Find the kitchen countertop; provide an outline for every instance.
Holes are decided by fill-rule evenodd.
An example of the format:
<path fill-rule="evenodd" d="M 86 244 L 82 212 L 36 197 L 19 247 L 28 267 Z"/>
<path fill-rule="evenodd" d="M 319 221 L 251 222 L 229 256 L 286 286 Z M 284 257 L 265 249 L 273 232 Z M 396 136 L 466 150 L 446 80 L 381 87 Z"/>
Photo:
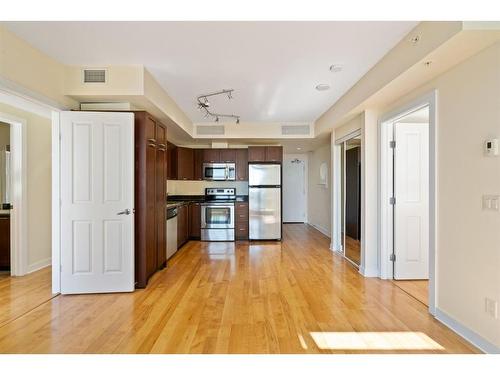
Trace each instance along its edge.
<path fill-rule="evenodd" d="M 167 208 L 178 206 L 180 206 L 191 203 L 204 203 L 209 201 L 205 199 L 205 195 L 174 195 L 167 197 Z M 237 195 L 234 201 L 237 202 L 248 202 L 248 195 Z M 212 202 L 214 200 L 209 200 Z"/>

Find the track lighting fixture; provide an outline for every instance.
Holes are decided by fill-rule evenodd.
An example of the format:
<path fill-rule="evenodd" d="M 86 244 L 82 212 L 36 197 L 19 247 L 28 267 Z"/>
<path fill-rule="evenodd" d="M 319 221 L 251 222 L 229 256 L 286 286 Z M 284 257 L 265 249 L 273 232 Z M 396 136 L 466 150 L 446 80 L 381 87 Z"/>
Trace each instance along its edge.
<path fill-rule="evenodd" d="M 197 103 L 199 110 L 205 113 L 204 118 L 210 117 L 214 118 L 215 122 L 219 122 L 219 118 L 232 118 L 236 119 L 236 123 L 239 124 L 240 122 L 240 116 L 233 114 L 223 114 L 214 112 L 209 109 L 210 105 L 208 98 L 209 97 L 220 95 L 227 95 L 228 99 L 229 100 L 233 99 L 232 92 L 233 94 L 234 89 L 225 89 L 223 90 L 203 95 L 197 96 Z"/>

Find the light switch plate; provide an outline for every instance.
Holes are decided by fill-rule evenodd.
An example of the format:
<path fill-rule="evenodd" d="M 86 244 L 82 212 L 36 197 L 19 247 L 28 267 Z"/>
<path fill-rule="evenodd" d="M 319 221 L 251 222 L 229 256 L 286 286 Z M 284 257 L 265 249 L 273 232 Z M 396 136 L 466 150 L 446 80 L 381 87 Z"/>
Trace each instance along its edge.
<path fill-rule="evenodd" d="M 482 204 L 482 206 L 483 210 L 498 211 L 500 210 L 500 196 L 498 195 L 483 195 Z"/>

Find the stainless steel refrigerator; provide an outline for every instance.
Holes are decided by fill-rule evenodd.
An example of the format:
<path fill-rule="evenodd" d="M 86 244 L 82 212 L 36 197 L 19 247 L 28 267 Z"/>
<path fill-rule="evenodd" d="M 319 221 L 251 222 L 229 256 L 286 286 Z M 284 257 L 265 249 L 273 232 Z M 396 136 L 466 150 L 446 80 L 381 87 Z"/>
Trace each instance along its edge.
<path fill-rule="evenodd" d="M 275 164 L 249 164 L 249 240 L 281 240 L 281 165 Z"/>

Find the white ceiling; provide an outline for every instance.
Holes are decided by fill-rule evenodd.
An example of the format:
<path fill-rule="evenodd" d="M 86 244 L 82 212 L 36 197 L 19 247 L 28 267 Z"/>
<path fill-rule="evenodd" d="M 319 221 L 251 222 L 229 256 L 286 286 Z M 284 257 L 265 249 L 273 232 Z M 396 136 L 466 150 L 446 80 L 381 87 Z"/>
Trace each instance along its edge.
<path fill-rule="evenodd" d="M 218 112 L 240 114 L 242 122 L 312 122 L 331 106 L 400 40 L 415 26 L 418 22 L 331 22 L 11 22 L 3 23 L 8 29 L 54 58 L 66 64 L 92 66 L 139 64 L 147 68 L 193 122 L 213 121 L 204 118 L 195 105 L 198 95 L 226 88 L 235 88 L 234 100 L 229 101 L 225 98 L 211 100 L 212 108 Z M 328 91 L 320 92 L 314 89 L 318 83 L 328 83 L 332 88 Z M 330 64 L 342 64 L 344 68 L 341 73 L 330 73 Z"/>

